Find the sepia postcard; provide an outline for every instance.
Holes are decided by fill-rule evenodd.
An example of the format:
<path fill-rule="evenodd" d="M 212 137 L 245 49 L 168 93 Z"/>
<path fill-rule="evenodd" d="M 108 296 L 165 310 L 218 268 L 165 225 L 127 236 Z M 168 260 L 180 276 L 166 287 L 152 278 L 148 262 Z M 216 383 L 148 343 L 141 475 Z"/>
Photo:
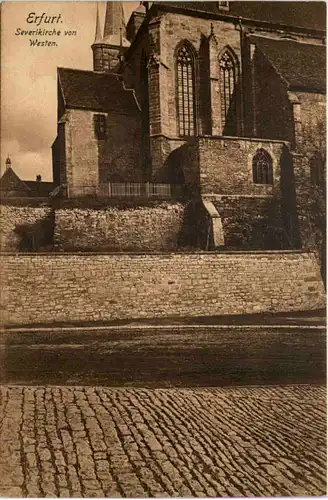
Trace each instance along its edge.
<path fill-rule="evenodd" d="M 1 8 L 0 345 L 0 497 L 151 498 L 322 496 L 326 494 L 326 3 L 318 1 L 140 1 L 2 1 Z"/>

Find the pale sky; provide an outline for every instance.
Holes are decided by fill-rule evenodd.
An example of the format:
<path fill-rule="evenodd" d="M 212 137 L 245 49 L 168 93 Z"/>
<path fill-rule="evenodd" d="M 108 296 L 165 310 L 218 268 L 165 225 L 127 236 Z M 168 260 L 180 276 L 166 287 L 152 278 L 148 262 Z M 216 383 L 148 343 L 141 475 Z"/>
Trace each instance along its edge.
<path fill-rule="evenodd" d="M 52 180 L 51 146 L 56 136 L 57 120 L 57 66 L 92 70 L 92 53 L 91 46 L 94 40 L 96 12 L 96 2 L 61 1 L 51 2 L 16 2 L 4 1 L 2 5 L 1 62 L 1 173 L 3 172 L 7 153 L 11 158 L 13 168 L 21 178 L 34 180 L 37 174 L 41 174 L 43 180 Z M 62 36 L 41 36 L 15 35 L 17 28 L 22 30 L 51 29 L 61 29 Z M 59 23 L 47 24 L 42 22 L 38 28 L 35 23 L 27 23 L 28 14 L 33 13 L 40 16 L 43 12 L 48 16 L 61 16 Z M 133 10 L 139 5 L 139 1 L 123 2 L 126 22 Z M 30 39 L 57 41 L 58 46 L 30 46 Z M 105 11 L 105 2 L 99 2 L 100 19 L 103 27 Z M 77 30 L 76 36 L 63 35 L 64 30 Z"/>

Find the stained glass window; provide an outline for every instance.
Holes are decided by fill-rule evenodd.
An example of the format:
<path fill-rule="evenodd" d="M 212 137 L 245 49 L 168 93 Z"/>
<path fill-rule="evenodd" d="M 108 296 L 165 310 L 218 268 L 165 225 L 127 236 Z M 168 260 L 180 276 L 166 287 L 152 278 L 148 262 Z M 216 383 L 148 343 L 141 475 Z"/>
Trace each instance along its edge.
<path fill-rule="evenodd" d="M 195 134 L 195 105 L 194 64 L 193 55 L 188 46 L 184 45 L 180 48 L 177 57 L 177 90 L 178 112 L 179 136 L 191 136 Z"/>
<path fill-rule="evenodd" d="M 221 104 L 221 111 L 222 129 L 224 135 L 233 135 L 236 131 L 236 67 L 234 59 L 232 55 L 229 51 L 225 51 L 221 57 L 219 62 L 220 74 Z"/>
<path fill-rule="evenodd" d="M 268 152 L 263 149 L 259 149 L 253 158 L 252 167 L 253 165 L 253 179 L 254 183 L 259 184 L 273 184 L 273 178 L 272 159 Z"/>

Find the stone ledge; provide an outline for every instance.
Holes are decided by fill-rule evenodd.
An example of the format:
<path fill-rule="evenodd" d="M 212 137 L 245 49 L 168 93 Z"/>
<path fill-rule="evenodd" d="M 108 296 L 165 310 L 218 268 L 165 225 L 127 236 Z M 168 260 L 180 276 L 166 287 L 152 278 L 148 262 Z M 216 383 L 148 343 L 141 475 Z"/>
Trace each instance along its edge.
<path fill-rule="evenodd" d="M 195 256 L 200 255 L 204 256 L 223 255 L 221 256 L 230 255 L 246 256 L 257 255 L 274 255 L 309 254 L 314 256 L 314 252 L 310 252 L 304 249 L 298 250 L 240 250 L 235 250 L 233 251 L 220 249 L 222 250 L 197 251 L 165 252 L 158 251 L 150 252 L 96 252 L 92 251 L 88 252 L 12 252 L 6 251 L 0 252 L 0 256 L 12 256 L 29 257 L 34 256 L 38 257 L 42 256 L 49 257 L 58 257 L 77 256 L 81 257 L 100 256 L 145 256 L 149 257 L 156 256 L 154 257 L 163 256 L 184 256 L 193 255 Z"/>

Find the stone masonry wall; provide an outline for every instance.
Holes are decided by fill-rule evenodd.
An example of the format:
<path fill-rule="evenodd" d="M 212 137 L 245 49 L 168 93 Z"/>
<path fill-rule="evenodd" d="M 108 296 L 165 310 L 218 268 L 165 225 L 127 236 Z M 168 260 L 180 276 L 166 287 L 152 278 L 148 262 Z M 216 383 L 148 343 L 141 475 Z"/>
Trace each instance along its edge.
<path fill-rule="evenodd" d="M 300 92 L 295 92 L 295 94 L 299 100 L 300 104 L 301 136 L 301 144 L 297 145 L 301 152 L 307 152 L 311 154 L 316 151 L 325 150 L 326 140 L 326 96 L 318 93 Z"/>
<path fill-rule="evenodd" d="M 141 182 L 145 181 L 141 158 L 140 146 L 141 142 L 140 130 L 141 122 L 141 113 L 138 111 L 134 113 L 130 111 L 129 115 L 113 113 L 108 113 L 106 121 L 107 130 L 106 135 L 106 140 L 98 141 L 99 175 L 99 183 L 116 182 Z"/>
<path fill-rule="evenodd" d="M 296 148 L 295 152 L 300 155 L 294 168 L 295 183 L 298 196 L 303 200 L 299 202 L 299 206 L 301 213 L 307 206 L 307 198 L 309 189 L 311 189 L 311 175 L 310 162 L 316 152 L 320 154 L 324 160 L 326 154 L 326 100 L 324 95 L 314 93 L 298 92 L 296 95 L 300 103 L 300 111 L 301 127 L 299 133 L 296 138 Z"/>
<path fill-rule="evenodd" d="M 213 137 L 201 137 L 199 140 L 199 157 L 201 190 L 202 194 L 208 194 L 213 193 L 223 195 L 223 194 L 264 195 L 272 195 L 280 191 L 280 159 L 283 148 L 283 143 L 279 142 L 257 139 L 227 138 Z M 272 159 L 273 171 L 273 186 L 269 185 L 257 184 L 253 183 L 253 176 L 252 163 L 253 157 L 260 148 L 265 149 L 270 155 Z"/>
<path fill-rule="evenodd" d="M 17 229 L 21 226 L 26 226 L 35 227 L 38 225 L 44 225 L 43 229 L 51 224 L 50 217 L 52 208 L 46 205 L 40 206 L 32 206 L 26 205 L 22 206 L 4 205 L 0 205 L 0 247 L 1 251 L 20 251 L 22 243 L 22 236 Z"/>
<path fill-rule="evenodd" d="M 1 317 L 5 323 L 18 324 L 71 321 L 75 322 L 109 320 L 120 318 L 132 318 L 234 314 L 316 309 L 325 305 L 323 286 L 318 265 L 310 253 L 280 252 L 248 253 L 142 254 L 72 254 L 46 254 L 2 255 L 3 278 L 1 303 L 3 308 Z"/>
<path fill-rule="evenodd" d="M 140 34 L 134 43 L 133 54 L 129 54 L 127 67 L 124 74 L 125 81 L 128 86 L 133 86 L 140 101 L 141 96 L 140 87 L 140 58 L 143 50 L 148 58 L 153 51 L 158 57 L 158 64 L 149 67 L 150 119 L 150 132 L 151 136 L 162 134 L 170 139 L 179 137 L 177 118 L 176 93 L 176 69 L 175 60 L 177 47 L 183 40 L 187 40 L 194 49 L 196 57 L 195 78 L 196 82 L 197 118 L 197 131 L 204 133 L 208 132 L 211 112 L 211 106 L 208 90 L 204 84 L 204 74 L 208 69 L 208 48 L 203 45 L 213 29 L 217 41 L 216 50 L 217 58 L 228 44 L 234 52 L 239 61 L 241 60 L 240 34 L 233 24 L 222 21 L 166 12 L 162 12 L 158 4 L 159 13 L 151 23 L 148 30 L 151 36 L 152 46 L 150 47 L 147 33 Z M 162 164 L 158 166 L 153 163 L 153 168 L 160 168 Z M 219 106 L 216 113 L 220 114 Z"/>
<path fill-rule="evenodd" d="M 231 196 L 222 196 L 210 197 L 221 217 L 224 233 L 225 247 L 232 249 L 251 249 L 255 250 L 266 249 L 283 249 L 290 248 L 284 229 L 281 213 L 281 208 L 280 201 L 271 196 Z"/>
<path fill-rule="evenodd" d="M 57 208 L 55 215 L 55 221 L 54 242 L 57 249 L 68 251 L 74 250 L 89 251 L 107 250 L 114 251 L 132 251 L 173 250 L 177 248 L 180 233 L 183 225 L 184 215 L 184 206 L 181 204 L 163 203 L 154 206 L 129 208 L 106 207 L 97 209 L 87 208 Z"/>
<path fill-rule="evenodd" d="M 241 58 L 240 39 L 240 33 L 235 28 L 233 24 L 218 20 L 206 19 L 181 14 L 177 15 L 172 13 L 166 12 L 161 19 L 161 32 L 163 35 L 160 40 L 160 56 L 163 64 L 162 68 L 160 86 L 166 91 L 162 96 L 165 100 L 165 105 L 161 117 L 162 133 L 172 137 L 178 136 L 178 130 L 176 104 L 176 85 L 175 56 L 177 45 L 186 39 L 193 47 L 197 56 L 197 64 L 202 57 L 202 45 L 205 37 L 208 37 L 213 29 L 217 42 L 217 58 L 228 44 L 236 55 L 240 63 Z M 210 112 L 210 104 L 207 92 L 203 95 L 202 91 L 199 89 L 198 96 L 199 113 L 198 114 L 199 128 L 203 130 L 202 122 L 206 120 L 206 116 L 199 116 L 202 110 L 208 116 Z M 204 67 L 198 68 L 196 63 L 196 89 L 201 79 L 201 71 L 204 71 Z M 207 113 L 206 106 L 202 106 L 202 100 L 207 101 Z M 221 113 L 218 108 L 217 113 Z"/>
<path fill-rule="evenodd" d="M 315 93 L 297 92 L 296 95 L 300 104 L 300 126 L 296 135 L 296 149 L 293 158 L 293 179 L 296 198 L 295 202 L 298 218 L 300 242 L 304 248 L 316 248 L 321 255 L 323 273 L 325 273 L 326 251 L 326 132 L 326 99 L 324 95 Z M 316 155 L 323 161 L 318 160 L 317 167 L 321 169 L 322 181 L 316 184 L 311 177 L 311 163 Z"/>
<path fill-rule="evenodd" d="M 91 188 L 98 185 L 99 181 L 98 154 L 98 142 L 95 136 L 94 132 L 93 113 L 85 110 L 72 110 L 67 110 L 65 114 L 66 119 L 65 130 L 66 177 L 70 188 L 70 192 L 72 192 L 72 187 L 82 186 Z"/>
<path fill-rule="evenodd" d="M 75 196 L 92 194 L 99 183 L 116 182 L 142 182 L 143 176 L 140 154 L 140 119 L 139 112 L 128 116 L 123 114 L 101 113 L 106 119 L 106 139 L 98 140 L 95 134 L 94 123 L 94 112 L 83 110 L 67 110 L 66 115 L 66 138 L 67 178 L 70 188 L 70 194 Z"/>

